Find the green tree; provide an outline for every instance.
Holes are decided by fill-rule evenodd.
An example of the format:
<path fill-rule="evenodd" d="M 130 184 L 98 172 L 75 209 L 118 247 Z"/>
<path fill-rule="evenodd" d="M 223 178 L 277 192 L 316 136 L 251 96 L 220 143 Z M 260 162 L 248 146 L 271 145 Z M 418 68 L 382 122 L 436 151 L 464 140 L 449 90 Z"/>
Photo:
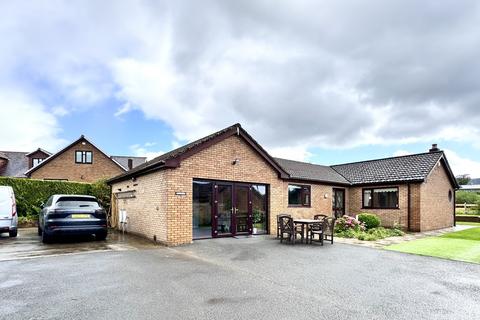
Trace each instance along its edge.
<path fill-rule="evenodd" d="M 468 185 L 471 180 L 471 179 L 470 175 L 466 174 L 464 174 L 456 177 L 456 179 L 459 185 Z"/>

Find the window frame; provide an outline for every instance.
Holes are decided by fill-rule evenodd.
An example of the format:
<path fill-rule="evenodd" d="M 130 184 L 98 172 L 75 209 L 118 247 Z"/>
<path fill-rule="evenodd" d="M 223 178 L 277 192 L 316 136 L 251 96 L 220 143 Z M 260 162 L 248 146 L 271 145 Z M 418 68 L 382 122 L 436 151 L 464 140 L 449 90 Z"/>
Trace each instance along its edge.
<path fill-rule="evenodd" d="M 75 150 L 74 159 L 76 164 L 92 164 L 93 162 L 93 151 L 87 150 Z M 77 158 L 77 154 L 80 153 L 81 153 L 81 161 L 78 161 Z M 90 153 L 90 160 L 88 163 L 87 158 L 87 153 Z"/>
<path fill-rule="evenodd" d="M 290 183 L 287 187 L 287 197 L 288 207 L 292 207 L 303 208 L 301 207 L 310 208 L 311 206 L 312 199 L 311 192 L 311 185 L 298 184 Z M 289 199 L 289 187 L 291 186 L 300 187 L 301 189 L 300 195 L 301 199 L 301 203 L 299 204 L 290 204 Z M 305 204 L 305 196 L 308 195 L 308 204 Z M 305 189 L 309 190 L 307 191 L 309 192 L 305 192 Z"/>
<path fill-rule="evenodd" d="M 384 209 L 389 210 L 396 209 L 400 209 L 399 200 L 399 187 L 397 186 L 391 186 L 389 187 L 374 187 L 362 188 L 362 209 Z M 377 207 L 373 206 L 374 200 L 374 194 L 375 194 L 374 190 L 391 189 L 392 189 L 395 188 L 396 190 L 397 198 L 397 202 L 395 207 Z M 370 191 L 371 195 L 371 206 L 365 206 L 365 191 Z"/>
<path fill-rule="evenodd" d="M 46 159 L 42 158 L 32 158 L 32 167 L 34 167 L 38 165 L 44 161 Z M 37 164 L 35 164 L 35 161 L 37 161 Z"/>

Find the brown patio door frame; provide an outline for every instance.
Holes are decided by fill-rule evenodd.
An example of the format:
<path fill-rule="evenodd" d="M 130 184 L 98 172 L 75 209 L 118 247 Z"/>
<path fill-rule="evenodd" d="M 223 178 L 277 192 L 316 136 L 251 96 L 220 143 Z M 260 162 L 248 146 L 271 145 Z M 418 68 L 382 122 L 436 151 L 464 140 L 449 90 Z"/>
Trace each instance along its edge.
<path fill-rule="evenodd" d="M 238 235 L 245 235 L 253 233 L 252 208 L 251 193 L 251 184 L 229 182 L 215 182 L 213 195 L 214 199 L 214 204 L 212 212 L 212 238 L 225 237 L 230 237 Z M 219 225 L 218 226 L 220 216 L 225 213 L 219 212 L 220 199 L 219 194 L 219 187 L 226 187 L 230 189 L 231 208 L 227 209 L 230 211 L 230 225 L 229 232 L 220 233 L 218 229 Z M 237 218 L 238 208 L 240 206 L 238 192 L 240 189 L 247 189 L 247 231 L 243 232 L 237 232 L 237 226 L 238 222 Z"/>
<path fill-rule="evenodd" d="M 340 216 L 346 215 L 345 214 L 345 189 L 341 188 L 333 188 L 333 200 L 332 205 L 333 213 L 335 217 L 338 217 L 337 212 L 341 209 L 342 211 Z M 339 208 L 338 203 L 337 192 L 342 193 L 342 206 L 340 207 Z"/>

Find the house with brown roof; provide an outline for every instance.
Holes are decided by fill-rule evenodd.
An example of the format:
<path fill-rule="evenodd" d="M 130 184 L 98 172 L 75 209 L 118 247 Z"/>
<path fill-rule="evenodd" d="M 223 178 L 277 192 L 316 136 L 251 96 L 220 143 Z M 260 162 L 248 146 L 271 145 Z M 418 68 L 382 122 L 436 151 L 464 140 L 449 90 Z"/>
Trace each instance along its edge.
<path fill-rule="evenodd" d="M 4 176 L 30 178 L 48 180 L 58 180 L 82 182 L 92 182 L 102 179 L 109 178 L 124 173 L 146 161 L 146 157 L 109 156 L 82 135 L 82 136 L 61 150 L 53 154 L 40 148 L 32 152 L 20 152 L 0 151 L 0 176 Z"/>
<path fill-rule="evenodd" d="M 362 212 L 374 213 L 380 217 L 384 226 L 398 226 L 411 231 L 423 231 L 444 228 L 454 225 L 454 191 L 459 187 L 447 161 L 445 154 L 434 145 L 427 153 L 329 166 L 275 158 L 269 155 L 238 123 L 153 159 L 107 181 L 112 187 L 112 206 L 115 217 L 127 217 L 127 231 L 170 245 L 189 243 L 196 239 L 258 234 L 276 234 L 276 215 L 289 212 L 294 218 L 311 218 L 316 214 L 323 214 L 339 217 L 346 214 L 354 216 Z"/>

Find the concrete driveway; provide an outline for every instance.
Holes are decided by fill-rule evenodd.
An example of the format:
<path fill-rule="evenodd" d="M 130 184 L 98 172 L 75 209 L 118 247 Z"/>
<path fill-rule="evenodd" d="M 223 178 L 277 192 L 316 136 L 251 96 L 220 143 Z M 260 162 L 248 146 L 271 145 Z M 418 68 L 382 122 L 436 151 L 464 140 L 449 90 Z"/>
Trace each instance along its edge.
<path fill-rule="evenodd" d="M 14 238 L 9 238 L 7 234 L 0 234 L 0 261 L 19 259 L 27 259 L 45 256 L 68 255 L 82 253 L 88 253 L 100 251 L 110 251 L 155 248 L 155 245 L 141 238 L 122 234 L 114 231 L 109 232 L 107 239 L 104 241 L 96 241 L 91 237 L 77 237 L 61 238 L 51 244 L 43 244 L 40 237 L 37 234 L 37 228 L 21 228 L 18 232 L 18 236 Z"/>
<path fill-rule="evenodd" d="M 66 255 L 0 262 L 0 317 L 11 319 L 61 319 L 65 318 L 118 319 L 375 319 L 478 319 L 480 315 L 480 266 L 476 265 L 342 244 L 320 246 L 294 245 L 280 245 L 278 241 L 263 237 L 254 238 L 203 240 L 184 247 L 113 251 L 100 251 L 90 254 Z"/>

